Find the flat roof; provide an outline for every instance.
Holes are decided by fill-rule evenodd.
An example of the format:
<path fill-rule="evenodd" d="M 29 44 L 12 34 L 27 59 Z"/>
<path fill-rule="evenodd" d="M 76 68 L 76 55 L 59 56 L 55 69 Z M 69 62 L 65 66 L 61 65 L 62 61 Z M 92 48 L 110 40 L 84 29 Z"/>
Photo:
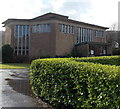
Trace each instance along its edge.
<path fill-rule="evenodd" d="M 81 43 L 75 44 L 75 46 L 84 45 L 84 44 L 95 45 L 112 45 L 110 43 L 98 42 L 85 42 Z"/>

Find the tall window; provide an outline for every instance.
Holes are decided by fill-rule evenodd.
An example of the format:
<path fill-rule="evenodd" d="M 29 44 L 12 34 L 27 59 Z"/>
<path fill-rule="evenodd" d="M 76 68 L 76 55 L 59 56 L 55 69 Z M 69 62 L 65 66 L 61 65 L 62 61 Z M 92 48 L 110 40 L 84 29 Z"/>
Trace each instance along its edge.
<path fill-rule="evenodd" d="M 91 29 L 81 27 L 77 27 L 77 42 L 76 43 L 89 42 L 93 41 L 93 30 Z"/>
<path fill-rule="evenodd" d="M 37 25 L 33 25 L 32 28 L 32 33 L 37 33 L 50 32 L 51 30 L 51 25 L 49 24 L 35 24 Z"/>
<path fill-rule="evenodd" d="M 30 26 L 28 25 L 15 25 L 14 30 L 14 34 L 15 32 L 14 37 L 14 47 L 15 45 L 14 51 L 15 55 L 18 55 L 16 56 L 21 55 L 23 56 L 23 55 L 26 56 L 27 56 L 29 52 L 28 48 L 29 50 L 29 42 L 30 30 Z"/>

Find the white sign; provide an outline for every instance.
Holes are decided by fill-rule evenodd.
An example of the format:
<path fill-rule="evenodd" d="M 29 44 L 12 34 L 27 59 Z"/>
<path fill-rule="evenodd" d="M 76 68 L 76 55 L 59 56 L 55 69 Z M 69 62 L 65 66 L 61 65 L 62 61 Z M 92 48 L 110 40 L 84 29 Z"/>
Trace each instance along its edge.
<path fill-rule="evenodd" d="M 94 55 L 92 54 L 94 54 L 94 50 L 90 50 L 90 54 Z"/>

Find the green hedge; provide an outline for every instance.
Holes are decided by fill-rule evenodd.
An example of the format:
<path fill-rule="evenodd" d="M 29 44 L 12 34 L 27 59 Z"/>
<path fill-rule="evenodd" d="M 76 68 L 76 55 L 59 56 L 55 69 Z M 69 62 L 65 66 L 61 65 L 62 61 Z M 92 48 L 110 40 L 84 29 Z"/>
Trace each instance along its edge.
<path fill-rule="evenodd" d="M 40 97 L 52 104 L 54 106 L 61 109 L 67 108 L 78 109 L 117 109 L 120 105 L 120 87 L 117 86 L 120 86 L 120 73 L 118 70 L 120 66 L 112 66 L 97 64 L 84 62 L 80 62 L 72 61 L 69 59 L 65 59 L 61 58 L 63 59 L 42 59 L 34 60 L 31 65 L 30 70 L 31 71 L 30 75 L 31 79 L 30 82 L 32 86 L 33 91 Z"/>
<path fill-rule="evenodd" d="M 91 57 L 77 58 L 73 58 L 71 59 L 79 62 L 90 62 L 103 64 L 112 65 L 120 65 L 120 55 L 116 56 L 105 56 L 95 57 Z"/>
<path fill-rule="evenodd" d="M 5 63 L 9 63 L 13 62 L 13 48 L 8 44 L 4 45 L 3 45 L 1 49 L 2 51 L 2 62 Z"/>

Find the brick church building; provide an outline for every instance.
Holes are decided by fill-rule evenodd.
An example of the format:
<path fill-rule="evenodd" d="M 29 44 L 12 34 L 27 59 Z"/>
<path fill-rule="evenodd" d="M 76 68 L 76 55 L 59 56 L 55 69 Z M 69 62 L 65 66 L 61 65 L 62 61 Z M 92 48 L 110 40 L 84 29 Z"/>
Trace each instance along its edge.
<path fill-rule="evenodd" d="M 36 17 L 32 19 L 9 19 L 3 22 L 5 29 L 6 27 L 5 36 L 5 44 L 9 44 L 13 47 L 15 56 L 25 56 L 30 58 L 30 59 L 34 58 L 45 57 L 51 56 L 49 57 L 64 56 L 70 55 L 73 53 L 77 56 L 88 56 L 95 55 L 93 56 L 107 55 L 111 55 L 111 45 L 106 42 L 105 31 L 105 30 L 109 28 L 100 26 L 79 21 L 76 21 L 68 18 L 68 16 L 65 16 L 53 13 L 49 13 Z"/>

